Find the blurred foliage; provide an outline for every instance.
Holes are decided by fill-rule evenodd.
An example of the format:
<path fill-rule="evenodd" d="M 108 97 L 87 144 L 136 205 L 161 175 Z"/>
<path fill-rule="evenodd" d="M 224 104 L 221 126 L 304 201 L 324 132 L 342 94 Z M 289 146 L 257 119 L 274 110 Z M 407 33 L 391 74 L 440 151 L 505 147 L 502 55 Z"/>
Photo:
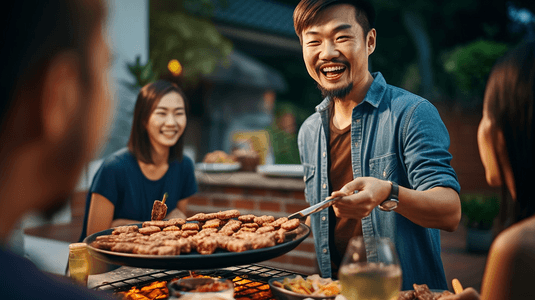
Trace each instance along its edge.
<path fill-rule="evenodd" d="M 134 78 L 134 82 L 123 82 L 129 89 L 136 91 L 140 88 L 147 84 L 156 80 L 157 78 L 156 74 L 153 72 L 152 63 L 150 60 L 144 64 L 141 61 L 140 55 L 138 55 L 133 63 L 127 63 L 127 68 L 130 73 Z"/>
<path fill-rule="evenodd" d="M 267 129 L 270 136 L 270 141 L 273 151 L 275 164 L 300 164 L 300 159 L 297 144 L 297 130 L 304 120 L 308 117 L 309 113 L 291 102 L 278 100 L 275 106 L 274 121 Z M 280 123 L 287 113 L 294 117 L 295 125 L 291 133 L 281 127 L 285 125 Z"/>
<path fill-rule="evenodd" d="M 479 40 L 463 46 L 459 46 L 444 55 L 444 70 L 452 76 L 456 86 L 460 93 L 456 98 L 465 102 L 469 106 L 474 103 L 481 103 L 482 101 L 488 76 L 496 60 L 504 54 L 509 49 L 507 44 L 485 40 Z"/>
<path fill-rule="evenodd" d="M 226 0 L 159 0 L 150 2 L 149 34 L 150 48 L 149 60 L 145 63 L 141 62 L 138 56 L 134 62 L 127 65 L 128 71 L 133 75 L 135 82 L 126 84 L 131 88 L 138 88 L 149 82 L 170 75 L 167 69 L 168 63 L 171 59 L 177 59 L 183 67 L 183 71 L 179 79 L 186 89 L 195 87 L 203 75 L 207 75 L 213 72 L 218 64 L 224 65 L 229 63 L 227 59 L 233 48 L 233 44 L 219 33 L 209 18 L 216 8 L 226 6 Z M 187 7 L 190 12 L 185 12 Z"/>
<path fill-rule="evenodd" d="M 466 226 L 470 228 L 485 229 L 491 229 L 495 218 L 497 217 L 500 209 L 500 203 L 498 198 L 496 195 L 468 194 L 461 194 L 461 203 L 462 213 L 466 218 Z"/>

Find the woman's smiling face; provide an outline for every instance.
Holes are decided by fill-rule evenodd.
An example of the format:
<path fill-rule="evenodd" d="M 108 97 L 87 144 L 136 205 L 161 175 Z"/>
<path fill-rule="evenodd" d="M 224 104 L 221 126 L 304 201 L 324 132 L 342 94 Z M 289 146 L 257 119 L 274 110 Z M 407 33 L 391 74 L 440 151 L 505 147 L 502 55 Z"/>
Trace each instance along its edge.
<path fill-rule="evenodd" d="M 170 92 L 161 98 L 153 112 L 151 113 L 146 126 L 147 132 L 153 148 L 167 147 L 169 148 L 175 145 L 184 132 L 187 122 L 184 100 L 181 95 L 175 92 Z"/>

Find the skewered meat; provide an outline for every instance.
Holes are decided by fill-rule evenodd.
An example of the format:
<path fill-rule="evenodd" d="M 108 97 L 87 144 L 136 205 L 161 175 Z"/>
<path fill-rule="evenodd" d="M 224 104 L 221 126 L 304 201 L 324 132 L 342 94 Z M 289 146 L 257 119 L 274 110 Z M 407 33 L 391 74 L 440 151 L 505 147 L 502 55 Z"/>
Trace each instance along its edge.
<path fill-rule="evenodd" d="M 167 213 L 167 205 L 161 201 L 157 200 L 155 200 L 153 204 L 153 206 L 151 216 L 151 220 L 163 220 L 165 217 Z"/>
<path fill-rule="evenodd" d="M 167 213 L 167 206 L 165 203 L 168 194 L 166 192 L 163 197 L 162 201 L 156 200 L 154 201 L 152 210 L 151 215 L 151 219 L 152 221 L 159 220 L 163 220 L 165 217 Z"/>

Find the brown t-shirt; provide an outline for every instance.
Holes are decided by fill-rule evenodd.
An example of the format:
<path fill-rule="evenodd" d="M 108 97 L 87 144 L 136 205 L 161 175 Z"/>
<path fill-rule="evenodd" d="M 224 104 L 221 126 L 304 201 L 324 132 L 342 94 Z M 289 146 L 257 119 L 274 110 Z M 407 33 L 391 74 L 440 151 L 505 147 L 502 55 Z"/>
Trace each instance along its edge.
<path fill-rule="evenodd" d="M 331 116 L 330 127 L 330 173 L 329 175 L 332 191 L 340 190 L 344 185 L 353 180 L 352 164 L 351 159 L 351 127 L 350 125 L 343 129 L 338 129 L 334 126 L 332 117 Z M 330 217 L 331 221 L 331 235 L 330 239 L 331 243 L 331 262 L 333 277 L 337 277 L 338 269 L 348 244 L 350 238 L 358 235 L 362 235 L 362 227 L 361 220 L 354 219 L 340 218 L 336 217 L 331 207 L 331 213 Z"/>

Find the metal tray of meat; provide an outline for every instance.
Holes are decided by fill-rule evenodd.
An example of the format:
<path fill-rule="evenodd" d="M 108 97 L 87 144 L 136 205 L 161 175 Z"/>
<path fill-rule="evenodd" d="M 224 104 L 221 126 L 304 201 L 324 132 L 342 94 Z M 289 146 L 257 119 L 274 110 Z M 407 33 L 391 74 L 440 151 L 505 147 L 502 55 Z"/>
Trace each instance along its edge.
<path fill-rule="evenodd" d="M 192 270 L 214 269 L 246 264 L 256 263 L 278 257 L 290 251 L 299 245 L 310 233 L 310 228 L 302 222 L 299 227 L 286 233 L 286 241 L 271 247 L 249 250 L 241 252 L 230 252 L 218 249 L 213 254 L 203 255 L 193 251 L 187 254 L 173 255 L 148 255 L 116 252 L 96 248 L 91 246 L 91 243 L 96 240 L 97 236 L 106 235 L 111 235 L 113 229 L 108 229 L 91 235 L 85 238 L 84 242 L 88 244 L 88 249 L 91 255 L 97 259 L 112 264 L 136 267 L 159 269 Z M 137 224 L 133 224 L 141 228 L 141 223 Z"/>

